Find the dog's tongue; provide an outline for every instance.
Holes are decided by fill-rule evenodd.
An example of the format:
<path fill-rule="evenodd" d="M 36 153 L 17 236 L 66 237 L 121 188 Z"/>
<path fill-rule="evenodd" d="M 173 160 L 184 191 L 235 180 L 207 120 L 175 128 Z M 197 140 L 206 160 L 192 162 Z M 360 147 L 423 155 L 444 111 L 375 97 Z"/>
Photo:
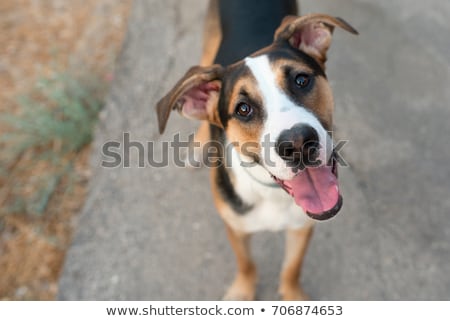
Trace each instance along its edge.
<path fill-rule="evenodd" d="M 294 198 L 297 205 L 301 207 L 307 212 L 319 215 L 328 211 L 334 208 L 338 202 L 339 198 L 339 191 L 337 177 L 332 172 L 332 167 L 326 166 L 319 167 L 313 167 L 307 168 L 301 172 L 293 179 L 284 183 L 290 187 L 290 191 Z"/>

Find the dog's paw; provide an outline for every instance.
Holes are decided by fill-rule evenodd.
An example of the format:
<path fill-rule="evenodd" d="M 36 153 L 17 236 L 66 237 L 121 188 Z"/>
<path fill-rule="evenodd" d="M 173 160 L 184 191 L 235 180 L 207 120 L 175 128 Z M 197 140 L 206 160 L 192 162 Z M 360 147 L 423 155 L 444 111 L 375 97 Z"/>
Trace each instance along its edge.
<path fill-rule="evenodd" d="M 298 286 L 291 286 L 287 287 L 282 287 L 279 292 L 283 301 L 305 301 L 310 300 L 309 296 L 304 293 L 302 289 Z"/>
<path fill-rule="evenodd" d="M 227 291 L 222 300 L 231 301 L 249 301 L 255 299 L 255 286 L 253 280 L 245 279 L 238 276 Z"/>
<path fill-rule="evenodd" d="M 255 296 L 254 292 L 246 289 L 237 288 L 232 286 L 233 287 L 230 287 L 226 293 L 223 298 L 224 301 L 249 301 L 254 300 Z"/>

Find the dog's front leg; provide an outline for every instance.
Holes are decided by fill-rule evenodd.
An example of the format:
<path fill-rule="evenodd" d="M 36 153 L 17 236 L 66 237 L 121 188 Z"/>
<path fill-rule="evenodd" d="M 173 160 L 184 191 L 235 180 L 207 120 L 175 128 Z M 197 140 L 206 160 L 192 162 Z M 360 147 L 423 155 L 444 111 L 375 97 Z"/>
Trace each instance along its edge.
<path fill-rule="evenodd" d="M 299 279 L 301 272 L 302 263 L 313 231 L 313 225 L 309 225 L 297 230 L 288 230 L 286 233 L 286 244 L 285 255 L 280 280 L 279 292 L 281 295 L 283 300 L 307 300 L 308 298 L 299 285 Z"/>
<path fill-rule="evenodd" d="M 227 226 L 227 234 L 237 260 L 237 264 L 238 270 L 234 280 L 224 297 L 224 300 L 254 300 L 255 296 L 256 276 L 256 269 L 250 254 L 250 246 L 249 242 L 250 238 L 249 234 L 238 232 Z"/>

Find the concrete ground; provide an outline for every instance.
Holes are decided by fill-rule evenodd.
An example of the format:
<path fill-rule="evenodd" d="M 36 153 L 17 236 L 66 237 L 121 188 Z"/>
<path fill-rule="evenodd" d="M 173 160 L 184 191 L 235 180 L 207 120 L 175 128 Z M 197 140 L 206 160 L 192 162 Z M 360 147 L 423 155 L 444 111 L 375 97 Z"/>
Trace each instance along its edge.
<path fill-rule="evenodd" d="M 306 259 L 302 280 L 306 292 L 315 300 L 449 300 L 450 296 L 450 83 L 450 2 L 435 0 L 429 1 L 309 0 L 301 2 L 303 12 L 322 12 L 343 17 L 361 32 L 358 38 L 337 29 L 329 57 L 328 74 L 335 93 L 337 136 L 350 141 L 343 150 L 350 167 L 340 169 L 345 208 L 334 220 L 318 225 Z M 135 151 L 131 156 L 132 168 L 105 169 L 101 167 L 101 148 L 108 141 L 122 141 L 125 131 L 133 141 L 170 141 L 174 133 L 180 131 L 185 135 L 191 133 L 197 125 L 174 114 L 163 137 L 158 136 L 154 104 L 190 66 L 199 62 L 205 0 L 136 0 L 115 81 L 98 129 L 92 155 L 93 176 L 89 193 L 60 282 L 59 298 L 66 300 L 191 300 L 220 299 L 233 276 L 235 265 L 221 222 L 213 206 L 206 170 L 185 170 L 172 165 L 163 169 L 138 168 Z M 254 255 L 260 268 L 258 299 L 277 299 L 276 288 L 282 258 L 283 234 L 262 233 L 253 239 Z M 157 146 L 155 153 L 157 160 L 162 153 Z"/>

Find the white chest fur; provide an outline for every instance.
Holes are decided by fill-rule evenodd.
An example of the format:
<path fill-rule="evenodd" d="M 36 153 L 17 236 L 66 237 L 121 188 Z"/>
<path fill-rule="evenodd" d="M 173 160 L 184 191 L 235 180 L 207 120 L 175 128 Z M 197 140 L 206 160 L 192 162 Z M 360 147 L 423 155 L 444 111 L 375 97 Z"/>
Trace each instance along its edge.
<path fill-rule="evenodd" d="M 251 210 L 241 215 L 229 212 L 223 214 L 224 218 L 234 229 L 249 233 L 261 231 L 277 231 L 289 228 L 295 229 L 303 226 L 307 223 L 311 221 L 304 213 L 301 207 L 296 205 L 293 198 L 280 188 L 274 185 L 274 181 L 263 167 L 259 166 L 248 167 L 244 168 L 240 166 L 241 160 L 236 151 L 232 148 L 232 171 L 235 177 L 234 186 L 236 191 L 245 203 L 253 205 Z"/>

